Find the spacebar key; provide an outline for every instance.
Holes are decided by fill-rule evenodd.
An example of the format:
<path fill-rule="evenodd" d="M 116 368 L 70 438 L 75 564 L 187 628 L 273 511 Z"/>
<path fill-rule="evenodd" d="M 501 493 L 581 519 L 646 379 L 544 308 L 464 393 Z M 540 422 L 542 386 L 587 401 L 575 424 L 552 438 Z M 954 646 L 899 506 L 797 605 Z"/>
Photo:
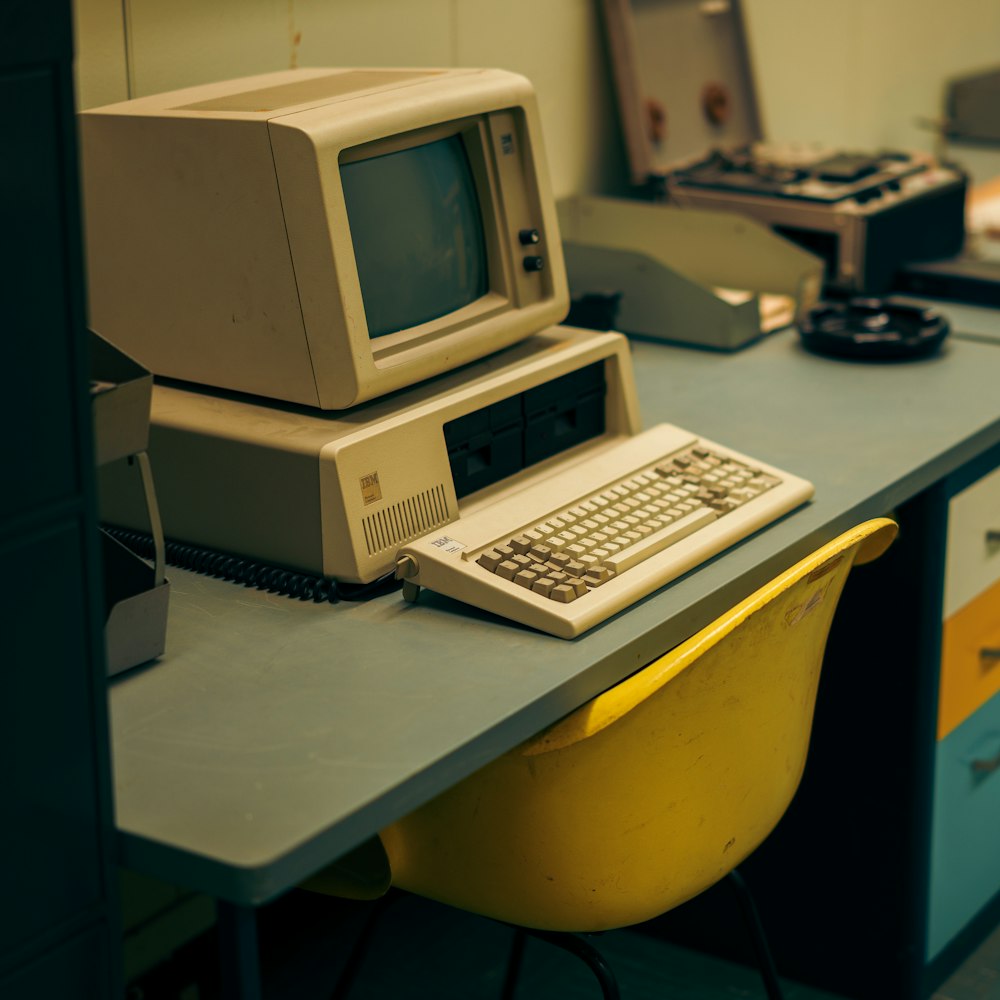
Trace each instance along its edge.
<path fill-rule="evenodd" d="M 717 515 L 715 511 L 706 507 L 697 510 L 671 524 L 661 531 L 647 537 L 616 555 L 603 560 L 603 564 L 617 573 L 629 569 L 696 531 L 716 519 Z"/>

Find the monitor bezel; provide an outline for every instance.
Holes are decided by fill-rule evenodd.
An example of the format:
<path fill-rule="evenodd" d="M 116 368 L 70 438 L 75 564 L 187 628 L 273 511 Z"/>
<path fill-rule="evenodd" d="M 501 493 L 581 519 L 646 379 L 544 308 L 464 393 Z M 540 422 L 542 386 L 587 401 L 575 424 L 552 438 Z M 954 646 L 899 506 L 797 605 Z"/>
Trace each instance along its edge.
<path fill-rule="evenodd" d="M 493 159 L 485 154 L 490 142 L 485 114 L 470 116 L 376 139 L 341 150 L 338 161 L 341 166 L 424 146 L 456 136 L 460 137 L 470 166 L 482 225 L 487 264 L 488 290 L 472 302 L 433 319 L 373 338 L 365 327 L 374 365 L 382 369 L 405 363 L 409 352 L 421 350 L 476 323 L 501 315 L 515 305 L 510 271 L 511 259 L 500 224 L 498 202 L 501 195 Z M 345 279 L 356 285 L 357 294 L 361 297 L 361 283 L 355 262 L 351 275 Z M 343 188 L 338 174 L 339 196 L 343 201 Z"/>

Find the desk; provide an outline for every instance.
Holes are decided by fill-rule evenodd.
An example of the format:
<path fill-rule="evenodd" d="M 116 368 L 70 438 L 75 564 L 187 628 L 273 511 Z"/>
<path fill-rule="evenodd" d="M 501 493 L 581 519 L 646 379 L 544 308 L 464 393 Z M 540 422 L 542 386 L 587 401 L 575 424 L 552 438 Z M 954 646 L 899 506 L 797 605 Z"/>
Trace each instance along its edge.
<path fill-rule="evenodd" d="M 257 904 L 275 897 L 374 832 L 681 641 L 786 566 L 856 522 L 889 511 L 1000 444 L 1000 353 L 995 346 L 952 338 L 938 357 L 908 364 L 868 365 L 822 359 L 803 352 L 794 333 L 785 332 L 732 356 L 635 342 L 634 360 L 644 423 L 668 420 L 813 480 L 815 501 L 577 640 L 567 642 L 511 625 L 426 591 L 414 606 L 392 593 L 363 604 L 311 605 L 174 570 L 166 654 L 158 664 L 119 679 L 111 688 L 111 717 L 121 863 L 238 904 Z"/>

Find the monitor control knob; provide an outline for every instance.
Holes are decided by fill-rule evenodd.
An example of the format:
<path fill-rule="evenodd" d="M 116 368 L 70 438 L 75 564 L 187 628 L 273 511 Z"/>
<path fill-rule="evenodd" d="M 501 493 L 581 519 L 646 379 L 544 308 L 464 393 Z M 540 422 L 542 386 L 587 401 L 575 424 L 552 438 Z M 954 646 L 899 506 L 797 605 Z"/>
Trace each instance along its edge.
<path fill-rule="evenodd" d="M 523 267 L 526 272 L 538 272 L 544 270 L 544 258 L 540 256 L 527 256 L 523 258 Z"/>
<path fill-rule="evenodd" d="M 538 244 L 540 241 L 540 232 L 536 229 L 521 229 L 517 235 L 522 246 L 529 246 Z"/>

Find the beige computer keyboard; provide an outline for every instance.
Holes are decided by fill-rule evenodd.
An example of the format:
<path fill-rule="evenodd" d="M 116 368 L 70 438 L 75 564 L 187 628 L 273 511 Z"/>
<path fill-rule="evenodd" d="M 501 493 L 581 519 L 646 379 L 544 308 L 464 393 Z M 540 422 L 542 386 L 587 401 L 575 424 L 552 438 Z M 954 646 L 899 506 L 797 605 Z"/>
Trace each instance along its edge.
<path fill-rule="evenodd" d="M 414 600 L 420 585 L 565 639 L 575 637 L 811 498 L 812 484 L 666 423 L 625 440 L 448 525 L 444 530 L 404 545 L 397 557 L 397 574 L 404 579 L 404 596 Z"/>

